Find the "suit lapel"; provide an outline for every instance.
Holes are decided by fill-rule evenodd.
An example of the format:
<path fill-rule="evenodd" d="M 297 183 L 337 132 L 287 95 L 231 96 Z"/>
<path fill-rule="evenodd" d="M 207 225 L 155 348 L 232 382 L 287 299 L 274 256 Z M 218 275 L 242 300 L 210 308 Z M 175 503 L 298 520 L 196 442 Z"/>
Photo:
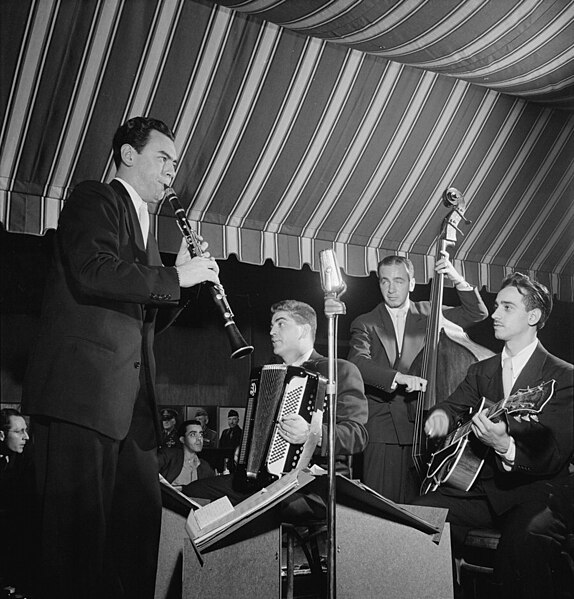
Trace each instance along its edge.
<path fill-rule="evenodd" d="M 386 352 L 390 366 L 395 363 L 397 356 L 397 346 L 394 328 L 391 318 L 383 302 L 378 306 L 379 316 L 374 323 L 374 330 L 379 338 Z"/>
<path fill-rule="evenodd" d="M 150 230 L 147 245 L 146 253 L 148 260 L 148 265 L 153 266 L 160 266 L 164 263 L 162 263 L 160 254 L 156 239 L 151 232 L 151 227 Z"/>
<path fill-rule="evenodd" d="M 532 382 L 535 381 L 542 380 L 542 370 L 546 359 L 547 353 L 539 341 L 538 344 L 534 352 L 520 373 L 513 386 L 511 393 L 515 393 L 519 390 L 532 386 Z"/>
<path fill-rule="evenodd" d="M 311 355 L 310 355 L 308 360 L 305 361 L 302 365 L 303 368 L 307 368 L 315 363 L 320 360 L 325 359 L 325 358 L 314 349 L 313 348 Z"/>
<path fill-rule="evenodd" d="M 485 381 L 485 388 L 482 394 L 488 400 L 495 403 L 503 399 L 504 395 L 502 380 L 502 370 L 500 354 L 497 354 L 491 358 L 489 358 L 488 365 L 481 374 Z"/>
<path fill-rule="evenodd" d="M 401 356 L 401 362 L 408 366 L 409 368 L 423 347 L 426 333 L 427 319 L 420 314 L 415 304 L 411 302 L 409 310 L 406 317 L 402 351 Z"/>

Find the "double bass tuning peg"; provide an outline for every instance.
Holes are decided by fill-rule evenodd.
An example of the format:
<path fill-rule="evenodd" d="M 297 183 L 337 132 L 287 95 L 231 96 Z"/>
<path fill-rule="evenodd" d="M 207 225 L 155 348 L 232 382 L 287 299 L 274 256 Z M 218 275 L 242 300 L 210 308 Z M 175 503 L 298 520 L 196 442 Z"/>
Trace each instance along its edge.
<path fill-rule="evenodd" d="M 446 207 L 458 207 L 462 203 L 464 209 L 464 197 L 460 191 L 453 187 L 449 187 L 443 192 L 442 196 L 443 202 Z"/>
<path fill-rule="evenodd" d="M 464 221 L 467 225 L 471 224 L 471 221 L 465 217 L 464 213 L 465 209 L 465 199 L 460 191 L 453 187 L 449 187 L 443 192 L 442 196 L 443 204 L 448 208 L 452 208 Z"/>

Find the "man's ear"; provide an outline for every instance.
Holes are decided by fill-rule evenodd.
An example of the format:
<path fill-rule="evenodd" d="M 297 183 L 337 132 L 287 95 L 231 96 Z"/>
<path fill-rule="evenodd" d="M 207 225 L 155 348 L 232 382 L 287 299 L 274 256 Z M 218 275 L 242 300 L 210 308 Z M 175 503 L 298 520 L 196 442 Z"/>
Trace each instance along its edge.
<path fill-rule="evenodd" d="M 528 312 L 528 317 L 527 315 L 529 325 L 532 326 L 536 326 L 540 320 L 540 319 L 542 315 L 541 310 L 538 308 L 534 308 Z"/>
<path fill-rule="evenodd" d="M 131 145 L 126 143 L 122 145 L 120 152 L 121 158 L 123 163 L 129 166 L 133 164 L 135 149 Z"/>
<path fill-rule="evenodd" d="M 5 434 L 3 430 L 0 430 L 0 442 L 3 442 L 4 441 L 6 437 L 5 438 Z"/>
<path fill-rule="evenodd" d="M 409 281 L 409 292 L 411 292 L 414 290 L 416 283 L 415 278 L 413 277 L 411 277 Z"/>
<path fill-rule="evenodd" d="M 182 444 L 184 443 L 185 439 L 185 437 L 184 436 L 180 436 L 179 439 Z"/>

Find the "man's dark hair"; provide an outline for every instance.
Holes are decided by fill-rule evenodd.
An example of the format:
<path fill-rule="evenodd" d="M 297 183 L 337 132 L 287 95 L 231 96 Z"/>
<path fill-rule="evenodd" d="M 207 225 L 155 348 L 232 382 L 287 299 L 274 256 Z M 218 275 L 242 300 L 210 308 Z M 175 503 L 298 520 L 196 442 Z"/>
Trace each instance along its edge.
<path fill-rule="evenodd" d="M 181 438 L 181 436 L 185 436 L 187 426 L 192 425 L 196 425 L 202 428 L 202 423 L 195 419 L 191 419 L 189 420 L 185 420 L 180 426 L 178 430 L 178 434 Z"/>
<path fill-rule="evenodd" d="M 272 305 L 271 310 L 272 315 L 281 311 L 287 312 L 298 324 L 310 324 L 312 339 L 314 342 L 317 328 L 317 318 L 315 310 L 309 305 L 303 302 L 295 300 L 283 300 Z"/>
<path fill-rule="evenodd" d="M 553 304 L 552 297 L 547 287 L 525 275 L 516 272 L 504 278 L 500 289 L 510 286 L 515 287 L 522 296 L 522 300 L 527 311 L 538 309 L 541 311 L 541 316 L 536 325 L 537 329 L 543 328 L 552 310 Z"/>
<path fill-rule="evenodd" d="M 174 135 L 168 126 L 160 120 L 149 117 L 135 117 L 130 119 L 116 130 L 113 140 L 112 148 L 113 150 L 113 159 L 117 169 L 121 163 L 121 149 L 124 144 L 130 144 L 139 154 L 143 150 L 149 139 L 151 131 L 155 130 L 165 135 L 174 141 Z"/>
<path fill-rule="evenodd" d="M 379 276 L 380 267 L 384 266 L 399 265 L 404 265 L 411 279 L 415 278 L 414 266 L 411 260 L 405 257 L 397 255 L 389 255 L 384 258 L 378 263 L 377 268 L 377 276 Z"/>
<path fill-rule="evenodd" d="M 0 410 L 0 429 L 6 433 L 10 430 L 11 425 L 10 418 L 13 417 L 22 417 L 22 415 L 17 409 L 9 408 L 4 408 Z"/>

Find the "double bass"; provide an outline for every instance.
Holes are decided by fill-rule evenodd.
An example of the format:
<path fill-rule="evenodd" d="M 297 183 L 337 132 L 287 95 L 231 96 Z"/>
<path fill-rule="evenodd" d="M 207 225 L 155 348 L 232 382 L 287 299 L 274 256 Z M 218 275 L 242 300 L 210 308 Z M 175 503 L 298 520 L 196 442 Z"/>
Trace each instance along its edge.
<path fill-rule="evenodd" d="M 424 423 L 427 413 L 437 402 L 447 398 L 464 378 L 468 367 L 473 363 L 493 355 L 491 351 L 472 341 L 461 327 L 444 318 L 441 311 L 444 287 L 444 274 L 436 273 L 432 280 L 430 297 L 431 311 L 429 315 L 424 347 L 415 361 L 411 370 L 417 371 L 417 375 L 427 380 L 426 391 L 418 393 L 416 401 L 412 458 L 419 480 L 423 480 L 427 471 L 427 463 L 431 450 L 428 445 L 428 440 L 424 432 Z M 463 194 L 451 186 L 442 193 L 442 202 L 450 211 L 443 221 L 437 238 L 435 262 L 439 260 L 448 249 L 456 244 L 458 227 L 461 220 L 471 224 L 464 216 L 465 202 Z"/>

